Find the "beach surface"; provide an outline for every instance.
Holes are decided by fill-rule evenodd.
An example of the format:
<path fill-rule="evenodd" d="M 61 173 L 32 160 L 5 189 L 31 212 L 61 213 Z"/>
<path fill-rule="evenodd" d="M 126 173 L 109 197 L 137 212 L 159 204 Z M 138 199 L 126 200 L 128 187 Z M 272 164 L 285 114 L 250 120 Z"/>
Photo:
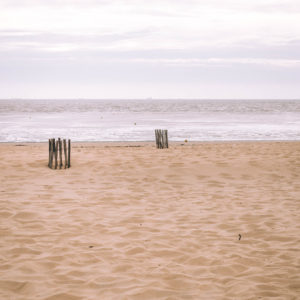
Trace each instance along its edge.
<path fill-rule="evenodd" d="M 155 149 L 154 143 L 73 143 L 72 148 L 72 165 L 70 169 L 52 170 L 48 168 L 48 144 L 0 144 L 0 299 L 41 299 L 45 300 L 108 299 L 300 299 L 300 142 L 250 142 L 190 143 L 171 143 L 170 149 Z"/>

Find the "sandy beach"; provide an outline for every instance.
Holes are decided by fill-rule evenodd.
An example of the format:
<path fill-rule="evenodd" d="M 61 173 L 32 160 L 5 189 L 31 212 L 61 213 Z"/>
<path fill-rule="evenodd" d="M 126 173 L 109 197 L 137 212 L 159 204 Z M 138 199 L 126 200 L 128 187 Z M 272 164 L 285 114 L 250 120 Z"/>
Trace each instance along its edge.
<path fill-rule="evenodd" d="M 300 142 L 256 142 L 188 143 L 171 144 L 170 149 L 156 150 L 154 143 L 73 143 L 72 148 L 72 167 L 65 170 L 52 170 L 48 168 L 48 143 L 24 144 L 0 144 L 0 237 L 0 299 L 41 299 L 46 300 L 111 299 L 300 299 Z"/>

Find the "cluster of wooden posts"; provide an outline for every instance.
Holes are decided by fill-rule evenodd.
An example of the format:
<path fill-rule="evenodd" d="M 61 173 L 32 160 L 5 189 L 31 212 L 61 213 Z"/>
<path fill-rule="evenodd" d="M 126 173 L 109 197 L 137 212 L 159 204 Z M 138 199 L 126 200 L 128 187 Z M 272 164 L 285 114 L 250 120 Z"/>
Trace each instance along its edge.
<path fill-rule="evenodd" d="M 48 167 L 51 169 L 65 169 L 71 167 L 71 141 L 72 140 L 68 139 L 68 146 L 66 139 L 62 139 L 58 138 L 56 141 L 55 138 L 49 139 L 49 156 Z M 168 141 L 168 130 L 155 129 L 156 147 L 159 149 L 169 148 Z"/>
<path fill-rule="evenodd" d="M 160 149 L 168 148 L 168 130 L 166 130 L 156 129 L 155 132 L 156 142 L 156 146 L 159 150 Z"/>
<path fill-rule="evenodd" d="M 69 138 L 68 143 L 68 148 L 67 145 L 66 139 L 61 140 L 59 137 L 57 141 L 53 138 L 54 139 L 49 139 L 49 160 L 48 164 L 49 168 L 54 169 L 60 169 L 65 168 L 63 169 L 70 168 L 71 166 L 71 141 Z M 63 161 L 63 151 L 64 153 L 64 164 Z"/>

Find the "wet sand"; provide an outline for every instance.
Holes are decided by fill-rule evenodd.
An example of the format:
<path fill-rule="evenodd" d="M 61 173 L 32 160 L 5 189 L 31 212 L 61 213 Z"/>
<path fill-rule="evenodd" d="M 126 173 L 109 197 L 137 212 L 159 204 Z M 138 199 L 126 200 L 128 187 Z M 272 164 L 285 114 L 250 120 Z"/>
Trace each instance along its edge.
<path fill-rule="evenodd" d="M 300 285 L 300 142 L 231 142 L 227 143 L 201 143 L 171 144 L 171 149 L 157 150 L 152 143 L 78 143 L 72 145 L 72 168 L 65 170 L 51 170 L 47 167 L 48 159 L 48 144 L 0 144 L 0 299 L 46 299 L 50 300 L 73 299 L 277 299 L 299 299 Z"/>

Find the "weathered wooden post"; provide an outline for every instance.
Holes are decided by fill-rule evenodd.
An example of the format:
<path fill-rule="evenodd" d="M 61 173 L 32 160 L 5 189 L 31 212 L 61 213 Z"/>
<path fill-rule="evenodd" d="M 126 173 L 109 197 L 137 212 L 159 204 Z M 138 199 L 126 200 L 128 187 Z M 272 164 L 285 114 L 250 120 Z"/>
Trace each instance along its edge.
<path fill-rule="evenodd" d="M 71 141 L 72 140 L 68 139 L 68 168 L 72 167 L 71 166 Z"/>
<path fill-rule="evenodd" d="M 49 166 L 52 170 L 53 164 L 53 159 L 55 148 L 55 144 L 54 139 L 50 139 L 50 151 L 49 149 L 50 153 L 50 159 Z"/>
<path fill-rule="evenodd" d="M 159 148 L 159 142 L 158 129 L 155 129 L 155 133 L 156 143 L 156 147 Z"/>
<path fill-rule="evenodd" d="M 54 147 L 55 147 L 54 143 L 54 139 L 52 137 L 51 142 L 51 168 L 53 168 L 53 163 L 54 163 L 53 159 L 54 153 Z"/>
<path fill-rule="evenodd" d="M 52 141 L 53 140 L 49 139 L 49 163 L 48 164 L 49 168 L 52 168 L 52 164 L 51 160 L 52 156 Z"/>
<path fill-rule="evenodd" d="M 162 140 L 162 148 L 166 148 L 166 142 L 165 137 L 166 139 L 165 134 L 165 130 L 161 130 Z"/>
<path fill-rule="evenodd" d="M 157 148 L 160 149 L 162 148 L 161 137 L 161 130 L 159 129 L 157 129 Z"/>
<path fill-rule="evenodd" d="M 163 141 L 162 130 L 160 130 L 162 129 L 158 130 L 159 136 L 159 148 L 162 149 L 163 149 Z"/>
<path fill-rule="evenodd" d="M 67 150 L 66 143 L 66 139 L 63 139 L 64 152 L 65 162 L 64 167 L 66 170 L 67 166 Z"/>
<path fill-rule="evenodd" d="M 168 148 L 168 134 L 167 130 L 163 130 L 157 129 L 155 131 L 156 143 L 156 147 L 160 149 L 167 148 Z"/>
<path fill-rule="evenodd" d="M 158 131 L 158 148 L 161 149 L 162 149 L 161 133 L 161 132 L 160 128 Z"/>
<path fill-rule="evenodd" d="M 54 167 L 55 161 L 54 163 L 55 157 L 55 138 L 53 138 L 52 141 L 52 168 Z"/>
<path fill-rule="evenodd" d="M 168 142 L 168 130 L 164 130 L 165 138 L 165 144 L 166 148 L 169 148 L 168 145 L 169 147 Z"/>
<path fill-rule="evenodd" d="M 50 160 L 51 154 L 50 156 L 51 152 L 51 141 L 49 138 L 49 152 L 48 165 L 49 169 L 50 167 Z"/>
<path fill-rule="evenodd" d="M 62 158 L 62 142 L 60 138 L 58 138 L 58 140 L 59 144 L 58 142 L 59 150 L 59 159 L 60 157 L 59 162 L 59 169 L 61 169 L 63 165 Z"/>
<path fill-rule="evenodd" d="M 58 139 L 55 143 L 55 169 L 57 169 L 58 163 Z"/>
<path fill-rule="evenodd" d="M 158 133 L 158 148 L 161 149 L 162 148 L 161 137 L 161 131 L 159 128 Z"/>

